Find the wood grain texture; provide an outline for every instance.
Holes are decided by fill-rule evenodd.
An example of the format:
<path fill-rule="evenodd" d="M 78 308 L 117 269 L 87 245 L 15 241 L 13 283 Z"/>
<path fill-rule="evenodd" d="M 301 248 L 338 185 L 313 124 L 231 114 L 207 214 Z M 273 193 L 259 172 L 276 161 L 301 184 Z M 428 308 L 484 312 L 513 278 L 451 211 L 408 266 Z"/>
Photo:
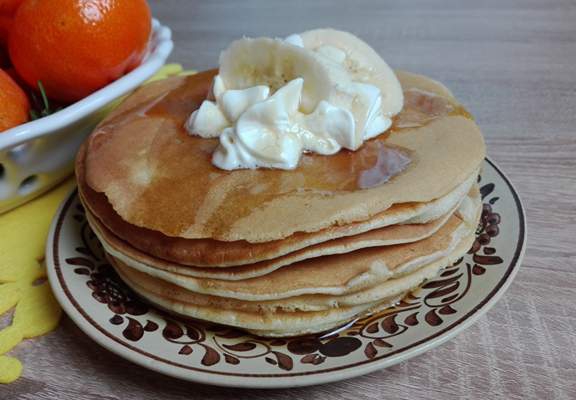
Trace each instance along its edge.
<path fill-rule="evenodd" d="M 199 70 L 217 65 L 218 52 L 239 35 L 284 35 L 315 27 L 330 26 L 355 32 L 375 47 L 392 66 L 423 73 L 445 82 L 476 116 L 487 139 L 489 154 L 512 179 L 525 203 L 529 228 L 528 248 L 521 271 L 502 300 L 473 326 L 443 346 L 394 367 L 340 383 L 307 388 L 269 391 L 226 389 L 182 382 L 153 373 L 119 358 L 96 345 L 66 318 L 57 331 L 38 340 L 25 342 L 14 353 L 25 362 L 24 376 L 16 383 L 0 387 L 0 399 L 120 400 L 193 399 L 411 399 L 494 398 L 517 399 L 576 399 L 576 141 L 576 1 L 567 0 L 412 1 L 408 2 L 303 0 L 281 1 L 210 1 L 166 0 L 151 2 L 155 15 L 173 28 L 176 45 L 172 60 Z"/>

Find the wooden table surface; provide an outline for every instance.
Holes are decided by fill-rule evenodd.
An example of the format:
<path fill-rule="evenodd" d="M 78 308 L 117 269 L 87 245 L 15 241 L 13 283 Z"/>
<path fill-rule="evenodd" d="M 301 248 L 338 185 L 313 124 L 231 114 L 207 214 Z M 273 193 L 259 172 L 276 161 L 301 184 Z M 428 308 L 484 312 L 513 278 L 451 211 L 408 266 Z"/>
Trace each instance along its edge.
<path fill-rule="evenodd" d="M 501 301 L 472 327 L 444 345 L 407 362 L 356 379 L 322 386 L 274 391 L 226 389 L 183 382 L 151 372 L 115 356 L 92 342 L 66 317 L 57 331 L 37 340 L 24 342 L 13 353 L 25 362 L 23 377 L 15 383 L 0 387 L 0 399 L 146 400 L 151 399 L 449 399 L 453 398 L 576 399 L 576 4 L 575 0 L 403 1 L 340 1 L 317 0 L 267 1 L 206 1 L 168 0 L 151 2 L 155 16 L 173 28 L 176 47 L 171 59 L 191 68 L 202 69 L 216 66 L 219 51 L 237 37 L 261 35 L 282 36 L 311 28 L 330 26 L 354 32 L 371 44 L 393 67 L 424 73 L 446 83 L 476 117 L 487 139 L 489 155 L 507 172 L 523 198 L 528 220 L 528 247 L 521 271 Z"/>

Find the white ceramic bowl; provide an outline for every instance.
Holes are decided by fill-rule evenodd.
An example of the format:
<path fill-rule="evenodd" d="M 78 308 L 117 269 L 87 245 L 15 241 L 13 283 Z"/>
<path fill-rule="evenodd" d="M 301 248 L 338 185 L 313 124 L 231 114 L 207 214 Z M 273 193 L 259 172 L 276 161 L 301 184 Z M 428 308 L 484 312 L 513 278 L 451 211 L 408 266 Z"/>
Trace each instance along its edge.
<path fill-rule="evenodd" d="M 152 76 L 163 66 L 173 47 L 170 29 L 153 19 L 153 30 L 149 52 L 139 67 L 112 83 L 83 99 L 49 116 L 15 127 L 0 134 L 0 213 L 5 212 L 48 190 L 70 175 L 73 170 L 73 163 L 76 152 L 84 139 L 104 116 L 106 106 L 118 98 L 132 91 Z"/>

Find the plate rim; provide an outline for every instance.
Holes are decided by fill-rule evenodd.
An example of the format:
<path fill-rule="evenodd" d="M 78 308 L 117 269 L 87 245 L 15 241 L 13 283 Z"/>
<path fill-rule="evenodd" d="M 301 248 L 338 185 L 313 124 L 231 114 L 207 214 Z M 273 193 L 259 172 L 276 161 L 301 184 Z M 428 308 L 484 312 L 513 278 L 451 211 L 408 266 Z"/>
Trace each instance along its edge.
<path fill-rule="evenodd" d="M 475 322 L 483 315 L 498 301 L 514 279 L 522 262 L 526 247 L 527 235 L 525 212 L 521 199 L 513 185 L 496 163 L 487 157 L 483 160 L 488 163 L 503 180 L 511 193 L 518 213 L 518 221 L 519 229 L 516 248 L 505 273 L 491 291 L 469 311 L 459 318 L 431 335 L 413 343 L 406 347 L 389 352 L 379 357 L 321 370 L 278 374 L 259 374 L 237 373 L 203 369 L 193 366 L 182 365 L 146 352 L 112 335 L 91 318 L 72 296 L 59 271 L 60 263 L 57 247 L 59 243 L 57 239 L 63 224 L 65 212 L 77 195 L 77 188 L 72 189 L 60 205 L 51 224 L 46 245 L 46 254 L 47 274 L 54 295 L 65 312 L 82 331 L 99 345 L 117 355 L 145 368 L 176 378 L 188 381 L 219 386 L 251 388 L 278 388 L 307 386 L 349 379 L 391 366 L 417 356 L 444 343 L 463 331 Z"/>

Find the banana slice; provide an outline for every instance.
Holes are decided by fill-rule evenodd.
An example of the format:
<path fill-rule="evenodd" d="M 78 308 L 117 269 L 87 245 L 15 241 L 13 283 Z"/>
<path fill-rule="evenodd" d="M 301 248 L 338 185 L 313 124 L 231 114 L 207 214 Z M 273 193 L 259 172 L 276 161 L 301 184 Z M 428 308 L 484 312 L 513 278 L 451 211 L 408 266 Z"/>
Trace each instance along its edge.
<path fill-rule="evenodd" d="M 331 29 L 315 29 L 300 34 L 304 48 L 311 50 L 335 61 L 339 59 L 350 75 L 352 81 L 371 84 L 379 88 L 382 94 L 382 101 L 381 106 L 384 116 L 391 117 L 399 113 L 403 106 L 403 92 L 399 81 L 394 72 L 375 50 L 362 40 L 350 33 Z M 342 51 L 346 55 L 342 62 Z"/>
<path fill-rule="evenodd" d="M 312 113 L 320 101 L 325 100 L 332 102 L 332 99 L 345 99 L 350 102 L 346 93 L 341 93 L 340 87 L 348 86 L 351 82 L 349 75 L 343 67 L 309 50 L 297 46 L 280 39 L 262 38 L 251 39 L 243 38 L 232 43 L 220 56 L 220 67 L 219 74 L 222 79 L 223 85 L 228 89 L 244 89 L 259 85 L 265 85 L 270 87 L 270 93 L 274 92 L 296 78 L 304 78 L 304 84 L 300 106 L 300 110 L 305 113 Z"/>

